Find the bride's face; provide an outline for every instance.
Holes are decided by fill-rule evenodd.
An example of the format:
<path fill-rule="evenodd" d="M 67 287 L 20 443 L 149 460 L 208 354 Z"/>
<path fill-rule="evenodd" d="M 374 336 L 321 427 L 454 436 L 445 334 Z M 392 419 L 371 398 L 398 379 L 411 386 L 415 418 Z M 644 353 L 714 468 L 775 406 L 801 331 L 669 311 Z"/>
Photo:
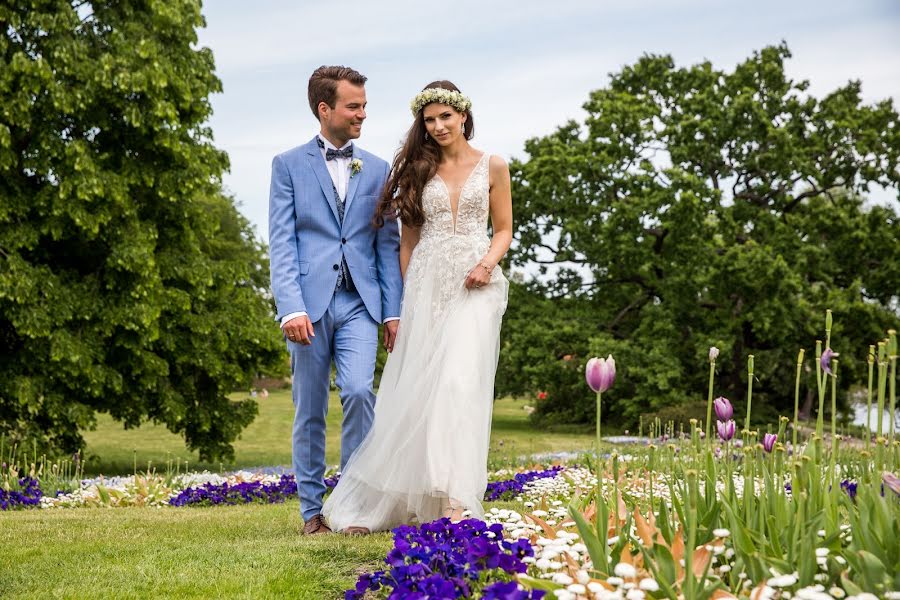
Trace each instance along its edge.
<path fill-rule="evenodd" d="M 440 146 L 447 146 L 453 144 L 463 133 L 463 125 L 467 117 L 449 105 L 433 103 L 424 107 L 423 112 L 424 122 L 428 133 Z"/>

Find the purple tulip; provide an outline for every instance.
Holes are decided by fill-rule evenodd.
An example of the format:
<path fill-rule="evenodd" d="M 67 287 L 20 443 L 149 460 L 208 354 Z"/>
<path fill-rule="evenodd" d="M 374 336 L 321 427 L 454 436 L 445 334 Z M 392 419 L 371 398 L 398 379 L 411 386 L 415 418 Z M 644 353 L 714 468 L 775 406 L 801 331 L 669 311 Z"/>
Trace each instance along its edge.
<path fill-rule="evenodd" d="M 586 365 L 585 375 L 587 383 L 592 390 L 597 393 L 604 392 L 611 388 L 615 380 L 615 361 L 610 354 L 607 359 L 595 358 L 591 358 Z"/>
<path fill-rule="evenodd" d="M 726 421 L 732 418 L 733 414 L 733 408 L 729 400 L 724 397 L 719 397 L 714 400 L 714 408 L 717 419 L 722 421 Z"/>
<path fill-rule="evenodd" d="M 729 441 L 734 437 L 735 431 L 735 420 L 730 419 L 726 421 L 717 421 L 717 425 L 718 433 L 719 437 L 724 441 Z"/>
<path fill-rule="evenodd" d="M 766 452 L 771 453 L 777 440 L 777 434 L 765 433 L 763 440 L 763 446 Z"/>
<path fill-rule="evenodd" d="M 821 367 L 826 374 L 832 375 L 830 364 L 832 358 L 840 354 L 833 352 L 831 348 L 826 348 L 822 354 L 820 358 L 820 363 Z"/>

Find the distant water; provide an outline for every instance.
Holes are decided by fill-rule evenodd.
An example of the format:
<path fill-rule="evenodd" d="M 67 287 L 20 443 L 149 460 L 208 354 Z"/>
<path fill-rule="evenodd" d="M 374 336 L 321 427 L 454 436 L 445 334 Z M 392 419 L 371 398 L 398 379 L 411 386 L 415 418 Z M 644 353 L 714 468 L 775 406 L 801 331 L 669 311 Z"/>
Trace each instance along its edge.
<path fill-rule="evenodd" d="M 853 406 L 853 424 L 865 427 L 867 422 L 866 408 L 866 404 L 857 404 Z M 873 404 L 869 423 L 872 431 L 876 432 L 878 424 L 878 414 L 877 405 Z M 890 414 L 888 409 L 884 410 L 882 423 L 883 433 L 888 433 L 890 429 Z M 895 424 L 894 428 L 895 432 L 900 430 L 900 420 L 895 420 Z"/>

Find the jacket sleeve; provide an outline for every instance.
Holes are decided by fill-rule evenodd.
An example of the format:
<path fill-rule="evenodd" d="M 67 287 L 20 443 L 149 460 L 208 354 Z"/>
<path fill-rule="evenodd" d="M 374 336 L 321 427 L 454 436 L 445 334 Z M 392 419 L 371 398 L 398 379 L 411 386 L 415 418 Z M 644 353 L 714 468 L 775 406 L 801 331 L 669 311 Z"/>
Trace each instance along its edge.
<path fill-rule="evenodd" d="M 269 246 L 271 283 L 277 310 L 276 320 L 280 321 L 282 317 L 290 313 L 307 312 L 300 284 L 296 221 L 293 184 L 284 161 L 279 155 L 273 159 L 269 203 Z"/>
<path fill-rule="evenodd" d="M 399 318 L 403 287 L 399 261 L 400 228 L 396 218 L 386 216 L 384 226 L 378 229 L 376 236 L 376 261 L 381 292 L 382 316 L 383 320 Z M 386 184 L 390 166 L 385 162 L 384 169 L 383 185 Z"/>

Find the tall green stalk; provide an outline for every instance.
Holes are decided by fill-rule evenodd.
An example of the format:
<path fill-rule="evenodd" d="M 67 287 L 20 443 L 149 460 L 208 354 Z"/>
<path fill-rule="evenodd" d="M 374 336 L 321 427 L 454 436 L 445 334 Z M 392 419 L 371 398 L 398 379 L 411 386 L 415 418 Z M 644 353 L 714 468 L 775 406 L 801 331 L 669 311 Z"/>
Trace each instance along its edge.
<path fill-rule="evenodd" d="M 888 357 L 890 361 L 890 375 L 889 379 L 890 397 L 890 442 L 890 447 L 893 448 L 895 433 L 895 422 L 896 418 L 895 413 L 896 406 L 897 352 L 897 346 L 896 331 L 892 329 L 888 331 Z"/>
<path fill-rule="evenodd" d="M 744 429 L 749 432 L 750 428 L 751 407 L 754 370 L 754 355 L 748 355 L 748 379 L 747 402 L 747 411 Z"/>
<path fill-rule="evenodd" d="M 818 397 L 818 411 L 816 425 L 816 435 L 821 438 L 824 433 L 824 412 L 825 390 L 826 381 L 824 375 L 821 365 L 822 345 L 822 340 L 816 340 L 816 359 L 815 363 L 816 371 L 816 377 Z"/>
<path fill-rule="evenodd" d="M 866 440 L 866 449 L 869 450 L 871 443 L 872 432 L 871 425 L 871 414 L 873 394 L 874 373 L 875 355 L 875 345 L 870 345 L 867 359 L 868 365 L 868 381 L 867 404 L 866 429 L 867 433 Z"/>
<path fill-rule="evenodd" d="M 832 373 L 831 402 L 831 425 L 832 447 L 831 455 L 829 465 L 829 479 L 831 480 L 833 489 L 835 482 L 835 472 L 836 458 L 838 450 L 838 439 L 836 430 L 837 410 L 836 395 L 837 397 L 837 380 L 838 360 L 834 359 L 832 365 Z"/>
<path fill-rule="evenodd" d="M 599 508 L 600 501 L 602 503 L 602 486 L 603 470 L 601 454 L 601 397 L 602 393 L 598 391 L 596 394 L 596 447 L 597 483 L 597 503 Z"/>
<path fill-rule="evenodd" d="M 884 432 L 883 423 L 883 417 L 885 406 L 885 389 L 887 374 L 887 365 L 886 358 L 887 354 L 885 341 L 879 341 L 877 354 L 878 376 L 878 389 L 877 391 L 878 397 L 877 433 L 875 438 L 881 438 Z"/>
<path fill-rule="evenodd" d="M 800 382 L 804 356 L 804 349 L 800 349 L 797 360 L 797 364 L 795 384 L 795 399 L 793 424 L 792 441 L 793 453 L 797 452 L 799 417 L 799 398 Z"/>
<path fill-rule="evenodd" d="M 708 391 L 708 399 L 705 428 L 705 435 L 708 449 L 712 447 L 711 430 L 712 411 L 714 382 L 716 359 L 711 350 L 710 359 L 710 365 Z"/>

